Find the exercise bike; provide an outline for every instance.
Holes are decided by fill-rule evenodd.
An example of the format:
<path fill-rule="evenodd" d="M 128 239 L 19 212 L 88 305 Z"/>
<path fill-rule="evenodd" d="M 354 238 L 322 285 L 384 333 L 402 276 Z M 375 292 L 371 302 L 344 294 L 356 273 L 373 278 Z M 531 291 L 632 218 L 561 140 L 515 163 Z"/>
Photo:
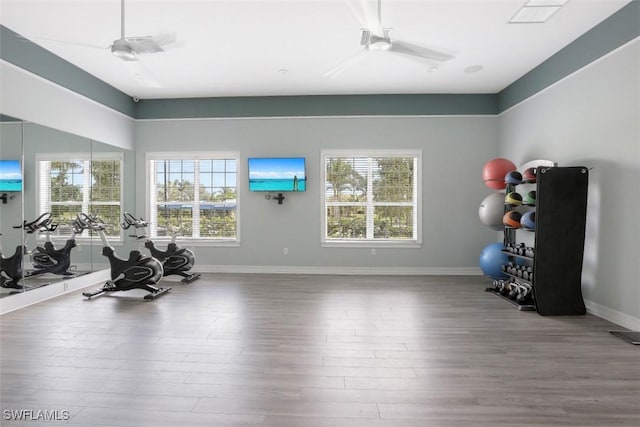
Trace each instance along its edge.
<path fill-rule="evenodd" d="M 105 234 L 106 225 L 96 217 L 81 213 L 78 218 L 80 222 L 98 234 L 103 244 L 102 255 L 109 259 L 111 272 L 111 278 L 100 288 L 93 291 L 83 292 L 83 296 L 90 298 L 107 292 L 126 291 L 133 289 L 143 289 L 150 293 L 144 296 L 144 300 L 151 300 L 169 291 L 170 287 L 165 288 L 153 286 L 163 277 L 163 268 L 161 263 L 155 258 L 143 255 L 139 250 L 131 250 L 128 260 L 117 256 L 114 249 L 109 243 Z"/>
<path fill-rule="evenodd" d="M 23 256 L 25 248 L 23 245 L 18 245 L 13 255 L 4 258 L 4 252 L 0 243 L 0 257 L 1 261 L 0 278 L 0 287 L 14 289 L 23 289 L 24 287 L 19 283 L 23 276 Z"/>
<path fill-rule="evenodd" d="M 45 213 L 34 220 L 29 222 L 23 221 L 22 225 L 13 226 L 14 229 L 22 229 L 28 233 L 24 243 L 17 246 L 14 254 L 8 257 L 4 257 L 2 249 L 0 245 L 0 263 L 1 267 L 0 272 L 0 286 L 4 288 L 18 289 L 21 290 L 25 287 L 19 282 L 24 278 L 23 269 L 23 263 L 24 255 L 28 254 L 27 243 L 29 237 L 44 227 L 50 219 Z M 39 285 L 44 287 L 45 284 Z"/>
<path fill-rule="evenodd" d="M 58 223 L 53 223 L 51 219 L 51 214 L 48 212 L 39 217 L 42 224 L 38 231 L 46 233 L 46 240 L 44 243 L 44 247 L 38 246 L 31 253 L 31 261 L 35 270 L 28 272 L 24 277 L 31 277 L 42 274 L 51 273 L 66 276 L 71 276 L 75 274 L 68 269 L 77 268 L 71 265 L 71 251 L 76 245 L 75 236 L 83 230 L 83 226 L 77 219 L 71 223 L 71 227 L 72 233 L 70 237 L 62 248 L 57 249 L 51 239 L 51 232 L 55 231 L 58 227 Z"/>
<path fill-rule="evenodd" d="M 189 283 L 199 278 L 202 274 L 193 272 L 187 273 L 193 266 L 195 262 L 195 255 L 189 248 L 179 248 L 176 242 L 176 233 L 172 234 L 172 238 L 165 251 L 157 247 L 153 241 L 146 236 L 146 228 L 148 223 L 141 218 L 136 218 L 131 214 L 126 211 L 123 215 L 124 221 L 120 226 L 127 231 L 131 226 L 136 229 L 136 234 L 129 237 L 140 238 L 137 233 L 137 229 L 141 229 L 145 240 L 144 246 L 150 251 L 151 256 L 162 262 L 164 271 L 164 276 L 175 275 L 183 276 L 182 283 Z"/>

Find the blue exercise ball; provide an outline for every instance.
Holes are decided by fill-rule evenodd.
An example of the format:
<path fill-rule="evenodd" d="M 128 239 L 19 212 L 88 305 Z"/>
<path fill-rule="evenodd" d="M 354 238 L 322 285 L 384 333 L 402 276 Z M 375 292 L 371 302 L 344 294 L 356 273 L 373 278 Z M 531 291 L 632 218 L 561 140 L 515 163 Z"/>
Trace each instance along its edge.
<path fill-rule="evenodd" d="M 502 243 L 492 243 L 484 248 L 479 258 L 479 262 L 481 269 L 485 275 L 495 280 L 504 279 L 510 277 L 501 270 L 502 265 L 508 264 L 508 254 L 501 252 L 504 247 Z"/>
<path fill-rule="evenodd" d="M 505 176 L 505 183 L 511 185 L 518 185 L 522 183 L 523 178 L 521 173 L 516 170 L 513 170 L 508 172 Z"/>
<path fill-rule="evenodd" d="M 520 221 L 522 225 L 523 228 L 530 230 L 534 230 L 535 228 L 535 211 L 529 211 L 522 215 L 522 216 Z"/>

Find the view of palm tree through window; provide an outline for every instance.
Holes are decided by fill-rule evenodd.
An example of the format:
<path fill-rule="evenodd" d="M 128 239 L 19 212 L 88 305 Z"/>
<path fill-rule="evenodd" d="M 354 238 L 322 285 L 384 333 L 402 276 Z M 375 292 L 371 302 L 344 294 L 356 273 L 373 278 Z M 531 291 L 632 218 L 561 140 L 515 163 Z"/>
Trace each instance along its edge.
<path fill-rule="evenodd" d="M 417 206 L 417 157 L 388 157 L 326 156 L 325 161 L 325 185 L 326 239 L 355 240 L 417 240 L 416 224 Z"/>
<path fill-rule="evenodd" d="M 179 236 L 194 238 L 235 239 L 237 234 L 237 183 L 236 159 L 179 159 L 175 160 L 163 159 L 151 161 L 152 184 L 151 217 L 151 233 L 152 237 L 169 236 L 175 233 Z"/>
<path fill-rule="evenodd" d="M 107 225 L 106 235 L 115 236 L 120 236 L 121 200 L 121 160 L 117 159 L 95 160 L 72 159 L 68 160 L 39 160 L 38 167 L 40 177 L 39 212 L 51 212 L 53 222 L 58 224 L 58 234 L 71 234 L 71 224 L 80 213 L 96 215 Z M 90 232 L 84 231 L 85 237 Z"/>

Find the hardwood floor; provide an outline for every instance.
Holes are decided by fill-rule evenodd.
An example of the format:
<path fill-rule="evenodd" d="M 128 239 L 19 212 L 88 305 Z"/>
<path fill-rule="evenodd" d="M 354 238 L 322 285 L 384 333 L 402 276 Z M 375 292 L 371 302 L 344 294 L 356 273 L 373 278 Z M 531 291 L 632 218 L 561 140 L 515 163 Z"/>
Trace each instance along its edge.
<path fill-rule="evenodd" d="M 85 300 L 79 291 L 1 316 L 1 401 L 3 426 L 63 424 L 86 426 L 216 426 L 236 425 L 293 426 L 640 426 L 640 349 L 607 333 L 617 326 L 594 316 L 542 317 L 534 312 L 523 312 L 484 290 L 487 279 L 467 276 L 356 276 L 207 274 L 189 285 L 166 281 L 174 290 L 152 302 L 142 301 L 143 291 L 121 292 Z M 19 412 L 32 419 L 47 411 L 62 420 L 54 422 L 14 421 Z"/>

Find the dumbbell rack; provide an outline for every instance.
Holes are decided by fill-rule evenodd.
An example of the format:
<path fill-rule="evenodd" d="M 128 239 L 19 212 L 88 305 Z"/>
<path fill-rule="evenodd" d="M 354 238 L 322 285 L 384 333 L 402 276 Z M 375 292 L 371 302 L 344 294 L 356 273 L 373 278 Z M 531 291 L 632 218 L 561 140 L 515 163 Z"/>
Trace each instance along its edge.
<path fill-rule="evenodd" d="M 494 281 L 494 286 L 486 288 L 486 291 L 492 293 L 513 304 L 521 311 L 536 311 L 533 289 L 534 285 L 533 280 L 526 279 L 522 277 L 507 271 L 508 265 L 503 265 L 503 273 L 509 277 L 508 281 Z M 522 259 L 528 267 L 533 268 L 533 258 L 510 251 L 506 248 L 515 247 L 517 236 L 517 229 L 505 226 L 503 233 L 503 241 L 504 249 L 501 251 L 508 256 L 510 265 L 516 265 L 516 259 Z M 506 184 L 506 195 L 516 190 L 516 185 Z M 518 205 L 513 205 L 505 204 L 504 213 L 515 210 Z M 518 296 L 525 287 L 531 289 L 528 293 Z M 525 295 L 523 299 L 522 295 Z"/>
<path fill-rule="evenodd" d="M 534 280 L 527 280 L 516 275 L 506 273 L 512 281 L 529 284 L 532 288 L 532 301 L 526 305 L 519 304 L 491 288 L 488 289 L 517 305 L 520 310 L 535 310 L 542 315 L 584 315 L 586 311 L 581 290 L 581 280 L 585 235 L 588 180 L 588 169 L 582 166 L 574 167 L 545 167 L 537 167 L 536 192 L 536 213 L 533 250 L 533 258 L 512 253 L 505 249 L 516 242 L 517 230 L 505 227 L 504 234 L 505 252 L 511 261 L 521 259 L 532 266 Z M 507 192 L 514 191 L 512 186 L 507 186 Z M 505 212 L 513 207 L 505 206 Z"/>

